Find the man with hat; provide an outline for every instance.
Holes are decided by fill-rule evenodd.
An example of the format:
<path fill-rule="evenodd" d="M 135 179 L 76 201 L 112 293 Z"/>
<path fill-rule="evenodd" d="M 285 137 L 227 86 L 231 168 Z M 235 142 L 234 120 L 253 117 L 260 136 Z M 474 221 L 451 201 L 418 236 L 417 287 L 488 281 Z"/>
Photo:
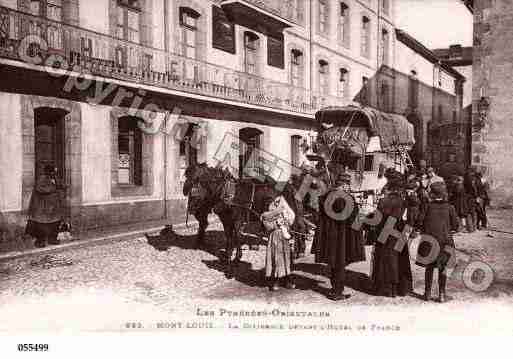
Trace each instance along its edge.
<path fill-rule="evenodd" d="M 316 263 L 328 264 L 330 271 L 330 280 L 332 288 L 328 296 L 329 299 L 336 301 L 346 299 L 350 296 L 344 293 L 345 285 L 345 266 L 351 263 L 365 260 L 365 255 L 362 236 L 360 231 L 353 230 L 351 226 L 358 214 L 359 208 L 354 198 L 349 194 L 351 180 L 351 176 L 343 170 L 343 166 L 339 166 L 336 170 L 333 176 L 334 177 L 335 187 L 320 197 L 319 201 L 320 205 L 320 219 L 316 231 L 314 241 L 312 247 L 312 252 L 315 256 Z M 346 206 L 352 206 L 352 210 L 349 216 L 342 215 Z"/>

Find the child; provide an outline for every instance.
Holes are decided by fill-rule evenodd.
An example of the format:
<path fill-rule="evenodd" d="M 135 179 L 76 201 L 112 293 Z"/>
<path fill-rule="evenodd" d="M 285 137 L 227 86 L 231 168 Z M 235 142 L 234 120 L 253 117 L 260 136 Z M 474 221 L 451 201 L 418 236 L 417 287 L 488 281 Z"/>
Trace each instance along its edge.
<path fill-rule="evenodd" d="M 432 184 L 430 194 L 431 198 L 431 202 L 427 204 L 425 211 L 421 214 L 421 220 L 423 232 L 422 239 L 418 249 L 417 265 L 425 267 L 425 292 L 423 298 L 426 302 L 430 299 L 434 270 L 436 267 L 438 270 L 439 294 L 438 300 L 441 304 L 446 301 L 446 284 L 447 278 L 445 272 L 449 260 L 454 261 L 455 259 L 450 257 L 454 255 L 454 242 L 451 232 L 458 230 L 458 219 L 454 207 L 446 201 L 446 189 L 445 184 L 439 182 Z M 425 239 L 429 236 L 437 242 L 439 248 L 433 248 L 430 242 Z"/>
<path fill-rule="evenodd" d="M 291 247 L 289 241 L 291 237 L 288 231 L 288 227 L 294 222 L 295 217 L 294 213 L 282 195 L 267 199 L 268 207 L 268 211 L 262 214 L 261 219 L 268 231 L 270 231 L 269 239 L 266 251 L 266 268 L 265 266 L 266 276 L 269 281 L 269 289 L 273 291 L 277 290 L 279 281 L 284 279 L 286 288 L 292 289 L 295 287 L 290 277 L 291 271 Z"/>

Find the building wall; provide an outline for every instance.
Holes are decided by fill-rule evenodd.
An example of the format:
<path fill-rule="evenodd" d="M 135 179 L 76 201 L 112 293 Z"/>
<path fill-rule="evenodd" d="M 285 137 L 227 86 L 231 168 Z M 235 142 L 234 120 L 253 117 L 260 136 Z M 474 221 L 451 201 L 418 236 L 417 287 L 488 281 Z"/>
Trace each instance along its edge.
<path fill-rule="evenodd" d="M 512 104 L 513 92 L 511 85 L 513 78 L 513 49 L 510 44 L 513 39 L 513 28 L 511 19 L 513 15 L 513 4 L 509 1 L 501 0 L 491 1 L 474 1 L 474 50 L 473 73 L 473 120 L 476 130 L 473 134 L 472 153 L 472 165 L 484 172 L 491 185 L 492 191 L 492 204 L 498 206 L 511 206 L 513 202 L 513 166 L 511 166 L 511 148 L 513 148 L 513 135 L 512 126 L 513 108 Z M 483 96 L 490 101 L 490 106 L 486 121 L 483 128 L 479 129 L 479 122 L 478 103 Z"/>

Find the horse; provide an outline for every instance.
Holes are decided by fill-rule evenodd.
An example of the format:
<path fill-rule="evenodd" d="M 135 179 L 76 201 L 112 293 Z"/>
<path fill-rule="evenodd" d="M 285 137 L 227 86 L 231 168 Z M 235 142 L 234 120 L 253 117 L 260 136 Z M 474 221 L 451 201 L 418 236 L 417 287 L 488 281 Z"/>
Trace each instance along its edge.
<path fill-rule="evenodd" d="M 249 223 L 261 226 L 260 215 L 267 210 L 270 200 L 279 195 L 283 195 L 289 198 L 294 198 L 290 194 L 291 188 L 289 183 L 280 185 L 269 177 L 265 176 L 263 182 L 255 178 L 237 179 L 227 170 L 217 167 L 209 167 L 205 164 L 196 164 L 188 167 L 185 172 L 186 180 L 182 191 L 188 198 L 187 214 L 192 214 L 198 220 L 199 224 L 197 237 L 199 245 L 203 245 L 205 240 L 205 232 L 208 225 L 208 215 L 213 212 L 218 216 L 223 226 L 226 239 L 225 254 L 225 263 L 228 268 L 228 273 L 231 273 L 232 266 L 240 262 L 242 255 L 240 232 L 242 227 Z M 263 226 L 255 231 L 263 230 Z"/>

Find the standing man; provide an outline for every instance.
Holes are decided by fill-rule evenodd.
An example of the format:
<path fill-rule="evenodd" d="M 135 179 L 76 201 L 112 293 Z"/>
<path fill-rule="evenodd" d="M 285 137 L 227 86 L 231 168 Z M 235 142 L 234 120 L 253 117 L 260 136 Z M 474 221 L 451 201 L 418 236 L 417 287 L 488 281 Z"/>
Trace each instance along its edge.
<path fill-rule="evenodd" d="M 320 197 L 320 217 L 319 224 L 316 230 L 312 251 L 315 256 L 316 263 L 322 263 L 327 264 L 330 270 L 330 280 L 332 288 L 328 296 L 329 299 L 336 301 L 347 299 L 350 295 L 344 294 L 345 284 L 345 267 L 351 263 L 365 260 L 365 255 L 362 234 L 354 230 L 350 227 L 358 214 L 358 205 L 349 193 L 351 178 L 349 174 L 345 173 L 342 166 L 339 166 L 335 172 L 335 188 Z M 352 205 L 352 210 L 347 218 L 343 218 L 344 209 L 351 209 Z M 348 199 L 353 203 L 347 203 Z"/>

